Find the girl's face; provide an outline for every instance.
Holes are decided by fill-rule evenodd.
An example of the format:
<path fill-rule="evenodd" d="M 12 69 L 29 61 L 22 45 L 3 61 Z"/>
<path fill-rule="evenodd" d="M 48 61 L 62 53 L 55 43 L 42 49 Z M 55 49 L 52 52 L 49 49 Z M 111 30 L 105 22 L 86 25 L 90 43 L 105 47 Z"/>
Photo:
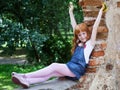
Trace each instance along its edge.
<path fill-rule="evenodd" d="M 85 43 L 87 40 L 87 34 L 84 30 L 82 33 L 81 31 L 78 35 L 78 39 L 83 43 Z"/>

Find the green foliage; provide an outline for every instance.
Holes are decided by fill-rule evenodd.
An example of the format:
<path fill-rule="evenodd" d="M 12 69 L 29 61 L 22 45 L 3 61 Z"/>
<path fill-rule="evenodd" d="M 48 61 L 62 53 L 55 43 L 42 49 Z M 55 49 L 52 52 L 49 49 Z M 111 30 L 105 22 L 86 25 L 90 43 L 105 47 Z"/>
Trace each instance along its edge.
<path fill-rule="evenodd" d="M 59 32 L 60 28 L 62 30 L 67 29 L 66 31 L 71 29 L 70 26 L 70 21 L 68 11 L 68 6 L 70 1 L 72 1 L 73 2 L 75 7 L 74 12 L 75 16 L 77 21 L 82 22 L 83 18 L 83 14 L 81 10 L 81 7 L 78 6 L 78 0 L 45 0 L 12 0 L 1 0 L 0 9 L 1 17 L 5 17 L 13 22 L 17 22 L 22 23 L 24 27 L 29 29 L 30 30 L 36 29 L 34 30 L 40 30 L 41 32 L 42 33 L 53 34 L 51 33 L 60 34 Z"/>
<path fill-rule="evenodd" d="M 40 55 L 42 52 L 43 42 L 47 40 L 48 37 L 44 35 L 39 33 L 36 31 L 31 31 L 29 34 L 29 41 L 26 47 L 27 54 L 27 58 L 30 63 L 33 63 L 41 61 L 40 60 Z"/>
<path fill-rule="evenodd" d="M 60 37 L 56 35 L 52 35 L 48 40 L 47 39 L 45 43 L 44 41 L 44 45 L 42 49 L 43 53 L 41 56 L 42 57 L 42 61 L 41 62 L 46 65 L 48 65 L 53 62 L 59 62 L 64 63 L 68 61 L 70 59 L 71 55 L 70 51 L 71 49 L 71 43 L 68 39 Z"/>
<path fill-rule="evenodd" d="M 4 46 L 2 47 L 6 47 L 4 51 L 6 53 L 10 55 L 12 55 L 14 53 L 15 49 L 21 47 L 25 47 L 28 41 L 28 37 L 27 39 L 28 35 L 29 30 L 28 32 L 28 30 L 23 28 L 22 24 L 18 23 L 14 23 L 11 21 L 6 19 L 4 20 L 3 21 L 0 27 L 1 28 L 0 31 L 0 42 L 1 40 L 0 44 L 1 48 L 3 44 Z"/>
<path fill-rule="evenodd" d="M 62 38 L 62 33 L 65 33 L 66 35 L 65 36 L 67 37 L 67 32 L 71 31 L 72 30 L 71 26 L 70 21 L 68 10 L 68 6 L 70 1 L 72 1 L 73 2 L 75 7 L 74 12 L 77 23 L 79 23 L 83 21 L 83 13 L 81 9 L 82 8 L 78 6 L 78 0 L 1 0 L 0 3 L 0 48 L 1 48 L 5 51 L 2 53 L 8 53 L 6 54 L 12 55 L 16 49 L 17 48 L 26 48 L 27 58 L 31 63 L 42 61 L 46 62 L 51 63 L 53 61 L 62 62 L 68 60 L 68 57 L 66 56 L 70 56 L 68 52 L 69 49 L 70 51 L 70 46 L 68 46 L 68 44 L 70 45 L 69 41 L 66 40 Z M 44 52 L 41 48 L 45 45 L 46 48 L 48 48 L 47 43 L 45 44 L 42 43 L 45 42 L 46 42 L 48 36 L 45 35 L 55 35 L 54 38 L 48 39 L 48 42 L 56 42 L 54 45 L 54 43 L 50 43 L 51 48 L 50 49 L 50 53 L 48 54 L 46 54 L 46 49 Z M 54 56 L 49 56 L 52 54 Z M 50 58 L 50 62 L 49 62 L 49 58 Z M 57 34 L 57 39 L 56 37 Z M 58 37 L 59 35 L 59 39 Z"/>

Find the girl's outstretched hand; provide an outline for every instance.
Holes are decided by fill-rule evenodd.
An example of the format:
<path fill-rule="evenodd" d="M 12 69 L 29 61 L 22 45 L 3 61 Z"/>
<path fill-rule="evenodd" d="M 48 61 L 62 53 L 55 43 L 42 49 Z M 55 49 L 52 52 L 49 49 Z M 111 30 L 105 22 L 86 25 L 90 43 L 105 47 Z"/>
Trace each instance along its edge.
<path fill-rule="evenodd" d="M 103 12 L 106 12 L 108 8 L 105 2 L 104 4 L 103 2 L 102 7 Z"/>
<path fill-rule="evenodd" d="M 72 2 L 69 2 L 69 13 L 72 12 L 73 12 L 74 7 Z"/>

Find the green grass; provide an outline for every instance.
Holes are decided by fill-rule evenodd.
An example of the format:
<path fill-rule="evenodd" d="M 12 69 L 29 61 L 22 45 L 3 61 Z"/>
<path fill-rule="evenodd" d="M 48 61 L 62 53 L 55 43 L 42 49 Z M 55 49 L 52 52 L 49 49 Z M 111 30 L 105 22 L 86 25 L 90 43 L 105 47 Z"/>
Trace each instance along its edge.
<path fill-rule="evenodd" d="M 16 71 L 14 72 L 24 73 L 34 71 L 44 67 L 43 65 L 27 65 L 25 66 L 21 65 L 23 66 L 15 65 L 0 65 L 0 90 L 15 90 L 13 89 L 20 87 L 16 85 L 11 81 L 11 72 Z"/>

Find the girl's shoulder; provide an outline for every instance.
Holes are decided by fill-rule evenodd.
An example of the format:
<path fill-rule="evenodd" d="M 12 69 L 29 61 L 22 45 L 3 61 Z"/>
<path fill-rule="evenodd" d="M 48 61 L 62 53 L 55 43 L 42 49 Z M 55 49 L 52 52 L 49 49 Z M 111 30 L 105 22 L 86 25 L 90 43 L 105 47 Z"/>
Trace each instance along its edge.
<path fill-rule="evenodd" d="M 91 43 L 91 41 L 90 40 L 86 41 L 85 45 L 86 44 L 87 45 Z"/>
<path fill-rule="evenodd" d="M 95 47 L 91 44 L 91 40 L 89 40 L 85 43 L 87 48 L 88 47 L 91 48 L 89 47 L 93 48 Z"/>

